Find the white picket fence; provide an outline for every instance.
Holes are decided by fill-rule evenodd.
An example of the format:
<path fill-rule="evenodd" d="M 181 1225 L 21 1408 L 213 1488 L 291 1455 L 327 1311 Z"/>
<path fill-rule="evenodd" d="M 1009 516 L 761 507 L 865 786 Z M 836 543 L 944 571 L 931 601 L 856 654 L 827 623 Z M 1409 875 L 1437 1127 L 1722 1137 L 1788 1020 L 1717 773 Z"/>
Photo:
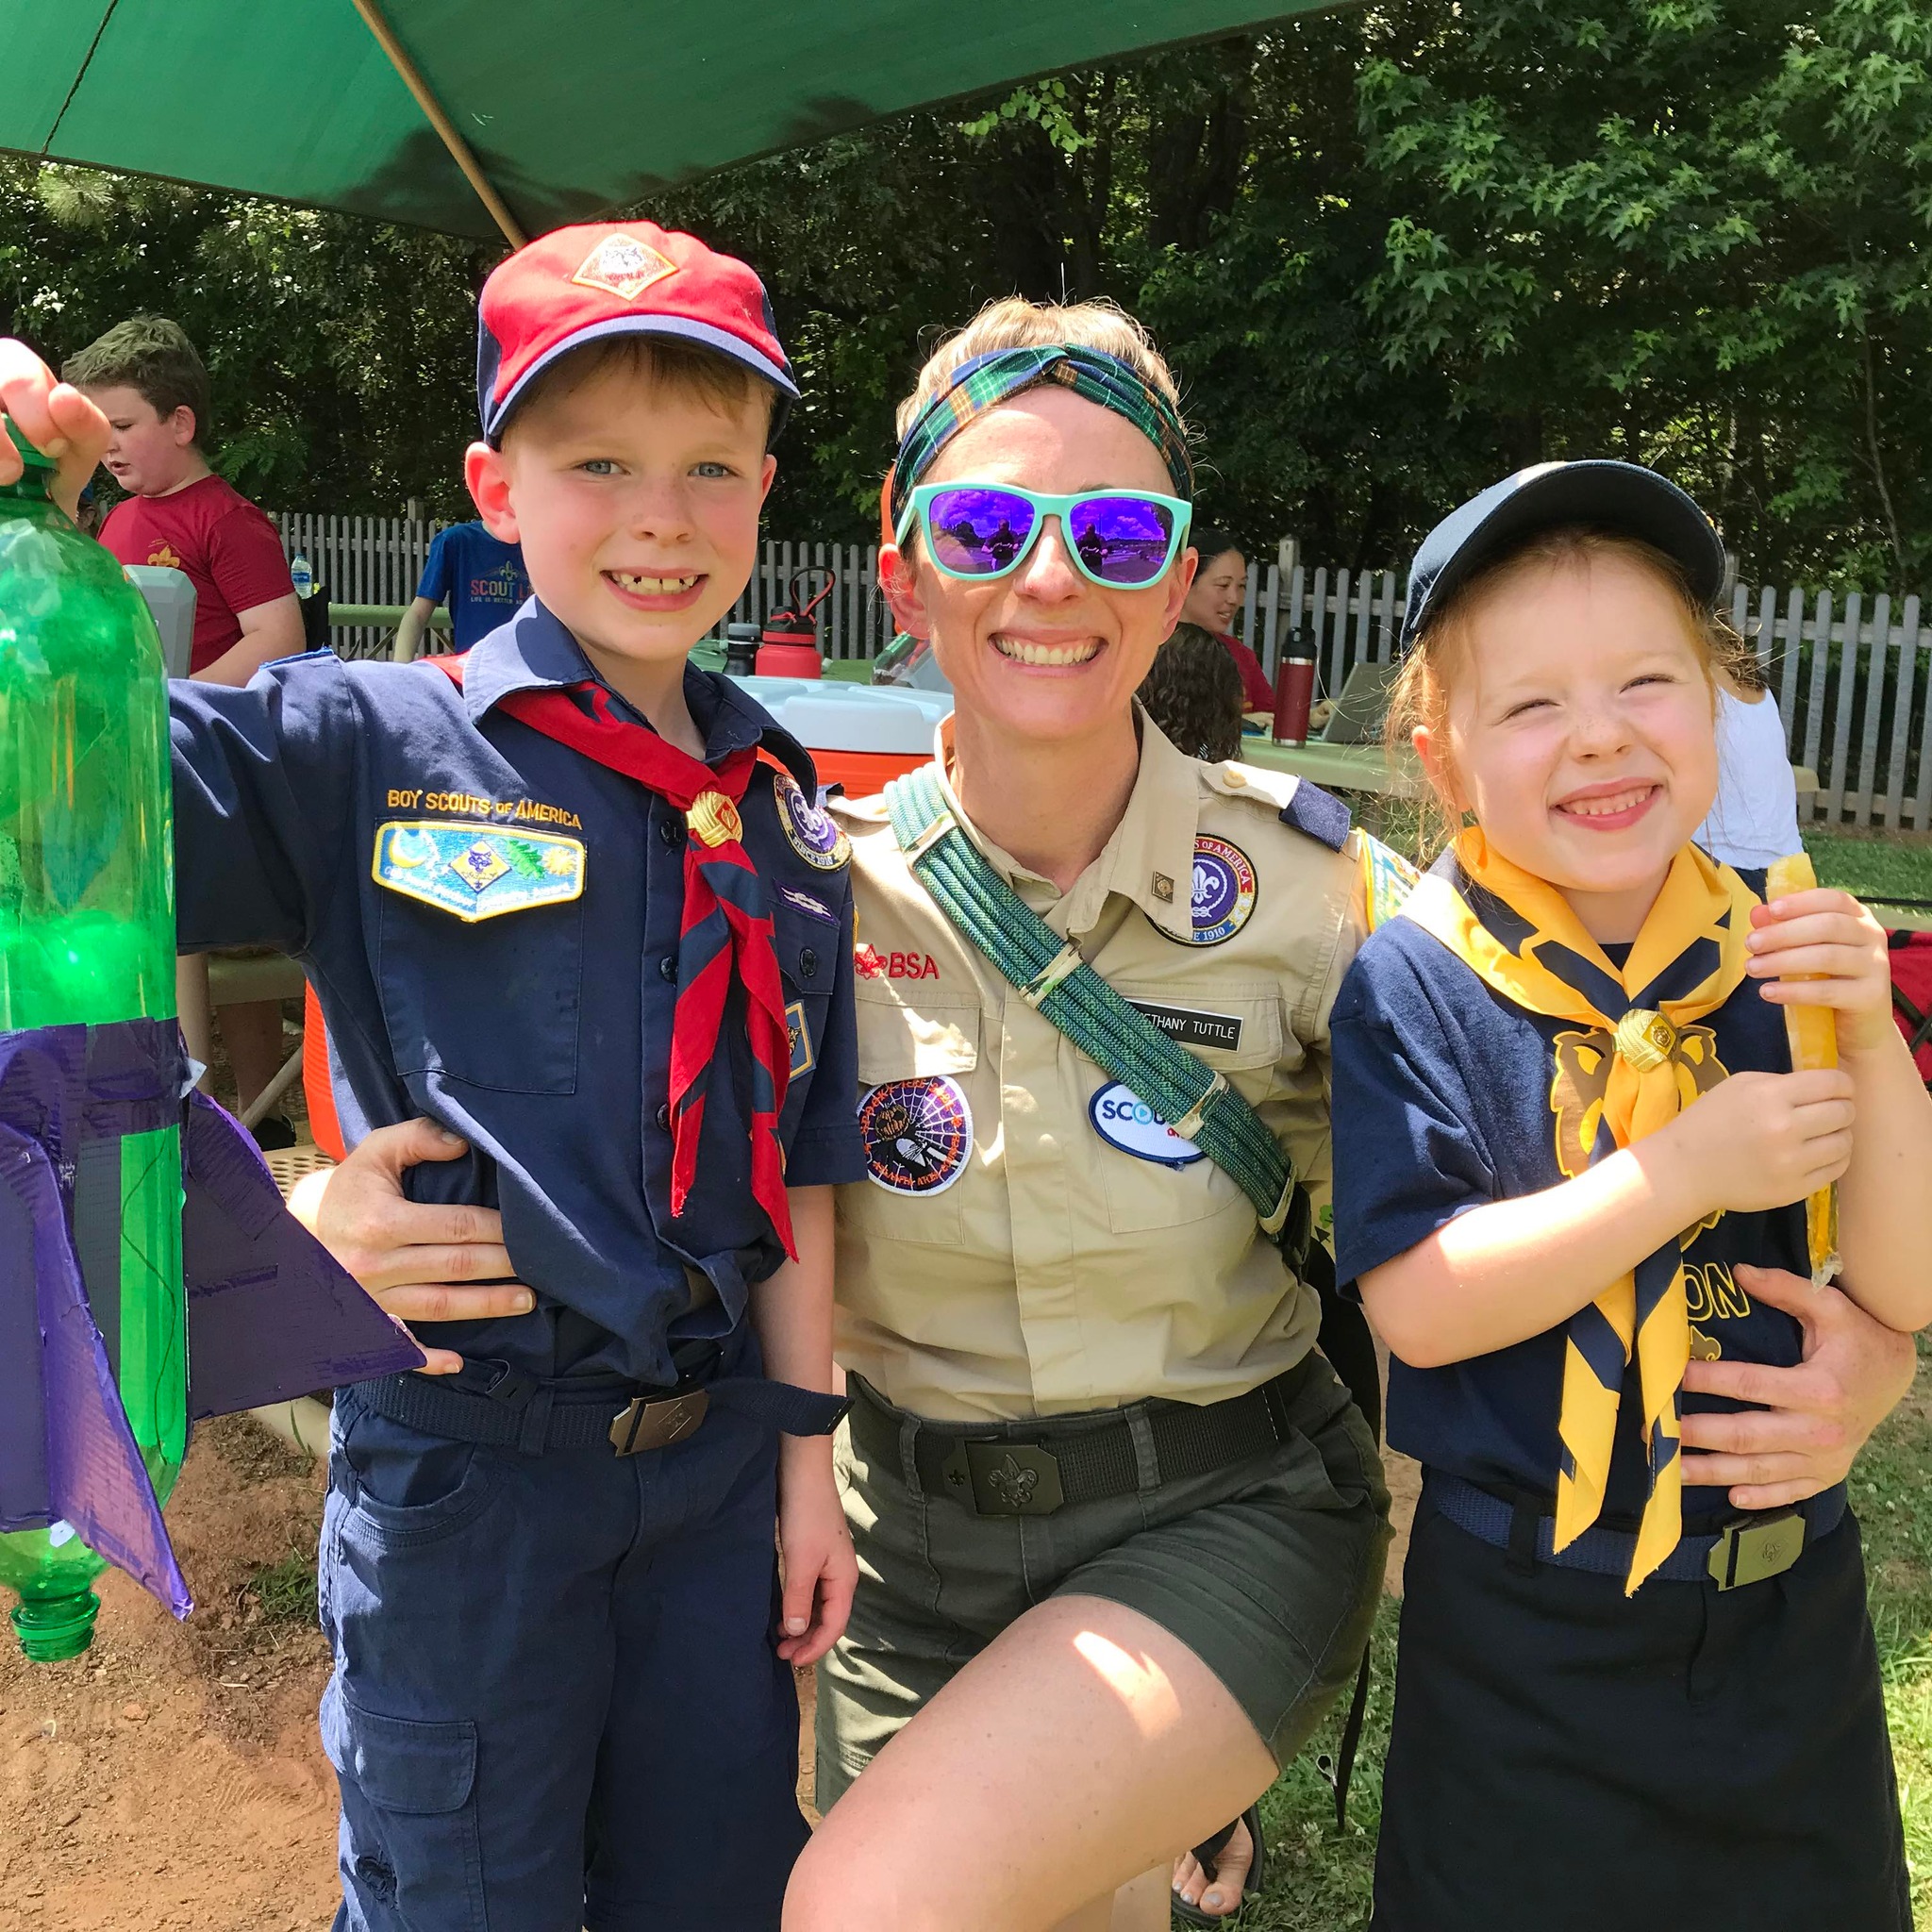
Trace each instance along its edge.
<path fill-rule="evenodd" d="M 1932 831 L 1932 609 L 1922 624 L 1921 598 L 1739 585 L 1730 595 L 1733 625 L 1754 644 L 1777 699 L 1791 759 L 1816 772 L 1821 784 L 1809 808 L 1817 821 L 1833 825 Z M 1290 639 L 1318 661 L 1318 694 L 1334 695 L 1357 662 L 1386 662 L 1394 656 L 1406 588 L 1395 573 L 1251 564 L 1237 629 L 1273 677 Z M 824 653 L 836 659 L 871 658 L 889 643 L 894 627 L 876 585 L 877 547 L 772 541 L 727 622 L 760 623 L 774 610 L 792 606 L 794 586 L 808 597 L 832 577 L 833 590 L 816 613 Z M 288 552 L 302 551 L 336 603 L 404 606 L 411 599 L 440 522 L 286 513 L 276 519 Z M 393 636 L 388 627 L 336 627 L 331 643 L 344 657 L 388 657 Z"/>

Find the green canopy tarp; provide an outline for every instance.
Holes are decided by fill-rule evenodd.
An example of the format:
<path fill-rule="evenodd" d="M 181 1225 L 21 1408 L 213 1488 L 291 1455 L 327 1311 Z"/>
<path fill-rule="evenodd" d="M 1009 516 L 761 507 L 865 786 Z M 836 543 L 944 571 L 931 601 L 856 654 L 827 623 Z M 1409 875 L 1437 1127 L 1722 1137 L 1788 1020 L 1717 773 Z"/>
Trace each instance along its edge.
<path fill-rule="evenodd" d="M 0 149 L 168 177 L 471 235 L 496 231 L 480 192 L 494 191 L 525 233 L 640 202 L 670 182 L 900 111 L 1087 61 L 1230 31 L 1303 9 L 1311 0 L 843 0 L 808 5 L 774 0 L 0 0 Z M 433 123 L 438 108 L 471 153 L 487 189 L 473 188 Z"/>

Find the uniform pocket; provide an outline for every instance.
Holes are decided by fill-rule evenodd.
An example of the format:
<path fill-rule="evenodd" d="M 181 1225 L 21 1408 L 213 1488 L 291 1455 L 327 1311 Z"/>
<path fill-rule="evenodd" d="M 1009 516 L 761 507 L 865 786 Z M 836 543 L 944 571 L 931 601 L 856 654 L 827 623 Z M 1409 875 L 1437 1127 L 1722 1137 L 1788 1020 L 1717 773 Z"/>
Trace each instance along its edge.
<path fill-rule="evenodd" d="M 341 1781 L 343 1883 L 354 1891 L 365 1924 L 385 1932 L 484 1932 L 487 1927 L 475 1790 L 477 1727 L 468 1719 L 429 1722 L 396 1718 L 362 1710 L 344 1693 L 339 1677 L 331 1679 L 322 1702 L 321 1727 L 325 1748 Z"/>
<path fill-rule="evenodd" d="M 494 1493 L 498 1471 L 492 1457 L 475 1444 L 425 1434 L 357 1406 L 341 1427 L 335 1448 L 341 1470 L 339 1485 L 349 1496 L 341 1533 L 389 1549 L 424 1546 L 456 1533 L 485 1509 Z"/>
<path fill-rule="evenodd" d="M 867 1158 L 868 1180 L 841 1191 L 841 1213 L 869 1239 L 956 1246 L 963 1241 L 961 1189 L 974 1157 L 978 1129 L 973 1111 L 974 1076 L 978 1066 L 981 1015 L 978 1005 L 912 1007 L 891 996 L 869 996 L 861 991 L 857 1002 L 859 1081 L 858 1118 Z"/>
<path fill-rule="evenodd" d="M 1205 1154 L 1178 1164 L 1161 1159 L 1160 1124 L 1136 1116 L 1131 1092 L 1096 1074 L 1089 1118 L 1104 1148 L 1101 1164 L 1109 1229 L 1120 1234 L 1182 1226 L 1235 1210 L 1253 1213 L 1241 1190 Z M 1228 993 L 1175 990 L 1172 985 L 1123 981 L 1117 989 L 1203 1065 L 1204 1074 L 1220 1071 L 1252 1106 L 1267 1095 L 1282 1055 L 1284 1036 L 1279 995 L 1273 991 Z"/>
<path fill-rule="evenodd" d="M 583 964 L 584 899 L 530 907 L 473 924 L 393 891 L 379 891 L 379 991 L 396 1070 L 402 1075 L 434 1074 L 501 1091 L 560 1095 L 575 1091 Z"/>

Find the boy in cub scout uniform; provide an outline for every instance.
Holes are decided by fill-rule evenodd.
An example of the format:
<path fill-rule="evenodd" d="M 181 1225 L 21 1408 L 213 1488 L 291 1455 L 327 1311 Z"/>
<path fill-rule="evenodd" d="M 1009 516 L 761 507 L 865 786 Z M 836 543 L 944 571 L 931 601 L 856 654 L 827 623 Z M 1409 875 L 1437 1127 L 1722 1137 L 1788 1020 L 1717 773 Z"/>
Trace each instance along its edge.
<path fill-rule="evenodd" d="M 500 1286 L 441 1291 L 473 1319 L 430 1327 L 434 1374 L 360 1384 L 337 1399 L 320 1568 L 321 1616 L 336 1651 L 322 1728 L 341 1785 L 340 1928 L 425 1932 L 771 1927 L 807 1828 L 797 1806 L 794 1662 L 810 1662 L 841 1624 L 854 1573 L 831 1472 L 831 1186 L 864 1173 L 854 1122 L 850 888 L 808 756 L 733 685 L 685 661 L 746 581 L 791 377 L 758 278 L 692 238 L 635 223 L 553 232 L 497 267 L 479 299 L 480 441 L 468 453 L 472 494 L 495 535 L 521 543 L 535 595 L 461 659 L 347 665 L 325 652 L 271 664 L 244 690 L 176 684 L 173 725 L 182 947 L 266 942 L 302 958 L 326 1015 L 344 1138 L 427 1115 L 445 1141 L 410 1177 L 413 1196 L 501 1211 Z M 6 396 L 16 416 L 66 407 L 29 369 Z M 782 1641 L 774 1648 L 775 1512 L 787 1564 Z"/>

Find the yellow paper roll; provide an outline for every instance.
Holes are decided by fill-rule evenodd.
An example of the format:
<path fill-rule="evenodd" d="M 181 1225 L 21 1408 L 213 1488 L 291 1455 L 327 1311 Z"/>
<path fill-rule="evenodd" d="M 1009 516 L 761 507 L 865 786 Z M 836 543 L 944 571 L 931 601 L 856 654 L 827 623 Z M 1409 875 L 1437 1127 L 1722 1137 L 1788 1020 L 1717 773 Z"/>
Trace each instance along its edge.
<path fill-rule="evenodd" d="M 1835 1013 L 1828 1007 L 1790 1005 L 1784 1008 L 1792 1071 L 1828 1070 L 1838 1066 Z M 1806 1204 L 1808 1256 L 1814 1283 L 1823 1286 L 1838 1273 L 1836 1189 L 1829 1186 L 1808 1196 Z M 1766 897 L 1768 901 L 1816 888 L 1817 881 L 1809 855 L 1802 852 L 1774 859 L 1767 870 Z M 1818 974 L 1792 974 L 1790 978 L 1817 978 Z"/>

